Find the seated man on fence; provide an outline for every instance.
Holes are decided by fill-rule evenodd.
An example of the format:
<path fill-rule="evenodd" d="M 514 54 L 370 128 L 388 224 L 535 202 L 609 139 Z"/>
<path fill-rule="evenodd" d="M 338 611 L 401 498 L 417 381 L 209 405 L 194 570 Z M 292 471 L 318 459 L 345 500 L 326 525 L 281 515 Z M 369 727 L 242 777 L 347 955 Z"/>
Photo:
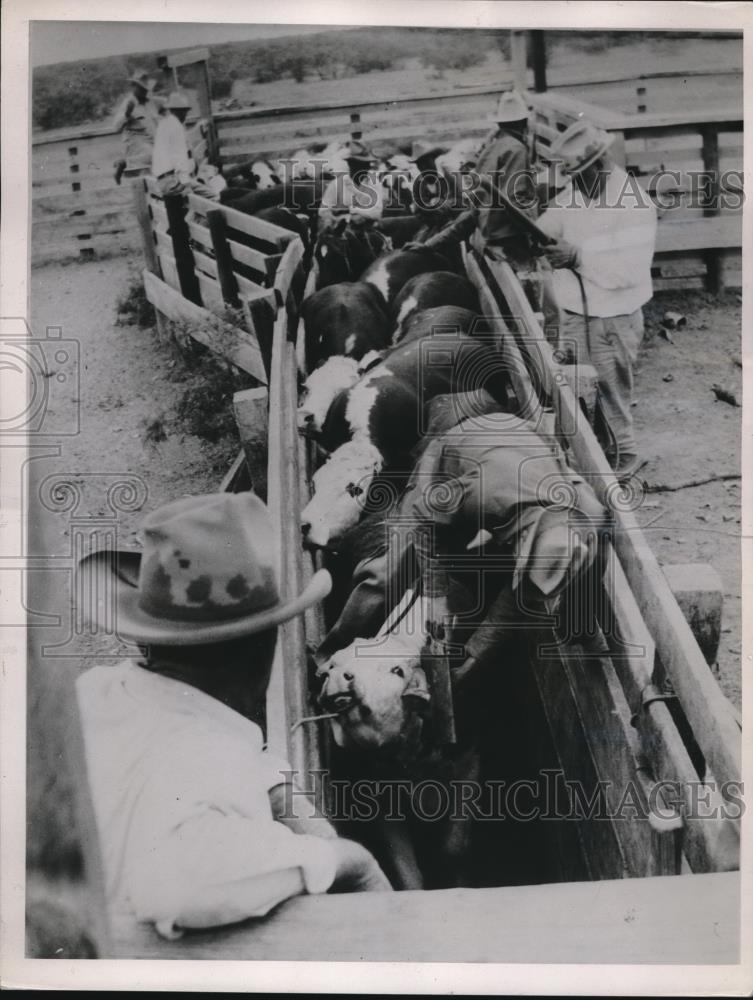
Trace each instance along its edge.
<path fill-rule="evenodd" d="M 188 139 L 184 123 L 191 107 L 191 102 L 184 93 L 174 92 L 169 95 L 166 104 L 166 112 L 156 130 L 152 160 L 152 174 L 157 181 L 162 194 L 181 193 L 192 186 L 196 165 L 188 148 Z"/>
<path fill-rule="evenodd" d="M 222 925 L 265 914 L 282 900 L 300 893 L 390 889 L 389 883 L 370 854 L 360 845 L 341 838 L 301 792 L 293 790 L 290 765 L 264 750 L 261 726 L 279 626 L 325 596 L 331 584 L 327 572 L 317 574 L 302 594 L 284 603 L 277 590 L 272 524 L 264 504 L 252 493 L 211 495 L 177 500 L 150 514 L 143 523 L 144 552 L 95 552 L 80 562 L 76 593 L 99 596 L 98 605 L 79 609 L 93 622 L 110 628 L 114 608 L 117 634 L 140 645 L 141 656 L 113 666 L 97 666 L 81 675 L 77 683 L 89 779 L 103 856 L 108 902 L 114 915 L 154 923 L 163 936 L 178 937 L 184 929 Z"/>
<path fill-rule="evenodd" d="M 361 225 L 376 222 L 383 216 L 383 189 L 373 169 L 376 164 L 376 158 L 361 142 L 353 141 L 349 145 L 346 157 L 349 173 L 336 176 L 325 189 L 322 196 L 319 212 L 319 229 L 334 228 L 343 223 Z"/>

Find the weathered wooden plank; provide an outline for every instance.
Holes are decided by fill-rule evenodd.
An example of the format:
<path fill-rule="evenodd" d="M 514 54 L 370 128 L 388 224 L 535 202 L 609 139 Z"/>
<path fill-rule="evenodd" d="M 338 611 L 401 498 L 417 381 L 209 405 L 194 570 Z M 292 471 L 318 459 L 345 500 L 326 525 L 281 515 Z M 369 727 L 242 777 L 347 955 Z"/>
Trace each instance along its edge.
<path fill-rule="evenodd" d="M 156 200 L 150 196 L 149 201 L 149 210 L 154 220 L 165 232 L 169 232 L 169 223 L 166 210 L 163 202 Z"/>
<path fill-rule="evenodd" d="M 742 242 L 742 217 L 737 215 L 728 215 L 683 222 L 664 219 L 658 225 L 657 233 L 656 252 L 661 253 L 681 252 L 705 249 L 740 247 Z"/>
<path fill-rule="evenodd" d="M 199 62 L 207 62 L 210 58 L 211 53 L 209 49 L 205 47 L 201 47 L 176 53 L 169 53 L 166 57 L 167 65 L 171 68 L 177 68 Z"/>
<path fill-rule="evenodd" d="M 204 226 L 190 218 L 187 221 L 187 225 L 190 236 L 193 241 L 206 248 L 211 249 L 212 245 L 211 236 L 208 227 Z"/>
<path fill-rule="evenodd" d="M 97 259 L 139 249 L 139 241 L 138 227 L 134 225 L 130 231 L 115 235 L 96 235 L 87 240 L 79 240 L 72 237 L 62 241 L 41 242 L 32 240 L 33 266 L 49 262 L 77 259 L 84 259 L 90 257 Z"/>
<path fill-rule="evenodd" d="M 216 278 L 211 277 L 200 270 L 196 270 L 195 274 L 200 290 L 202 304 L 217 315 L 221 315 L 223 313 L 225 306 L 220 286 Z"/>
<path fill-rule="evenodd" d="M 172 246 L 171 241 L 166 244 L 158 243 L 158 259 L 163 280 L 173 289 L 180 294 L 180 282 L 177 265 L 174 257 L 172 253 Z"/>
<path fill-rule="evenodd" d="M 586 733 L 592 720 L 583 716 L 583 707 L 575 697 L 553 634 L 548 630 L 538 629 L 531 632 L 529 646 L 531 666 L 561 769 L 566 780 L 573 783 L 587 801 L 599 793 L 599 774 Z M 621 845 L 612 823 L 604 819 L 579 816 L 571 821 L 577 826 L 590 879 L 622 878 L 629 873 Z M 545 657 L 538 655 L 542 648 L 549 650 Z M 603 803 L 596 815 L 605 813 Z"/>
<path fill-rule="evenodd" d="M 504 365 L 517 400 L 519 416 L 523 419 L 536 418 L 540 409 L 538 396 L 531 381 L 528 371 L 510 331 L 501 316 L 499 307 L 474 256 L 470 253 L 463 253 L 467 275 L 479 292 L 482 313 L 494 326 L 498 347 L 504 360 Z"/>
<path fill-rule="evenodd" d="M 605 797 L 610 813 L 614 817 L 612 825 L 630 876 L 643 877 L 653 874 L 679 874 L 679 839 L 683 824 L 680 815 L 661 798 L 653 804 L 651 798 L 654 775 L 647 775 L 637 732 L 631 723 L 631 714 L 613 665 L 607 655 L 598 656 L 589 647 L 586 653 L 581 645 L 567 644 L 562 649 L 563 666 L 584 720 L 584 734 L 589 746 L 599 780 L 604 783 Z M 670 840 L 673 845 L 668 851 L 656 851 L 657 831 L 653 829 L 648 817 L 651 810 L 661 817 L 663 830 L 659 835 Z M 633 805 L 625 805 L 629 801 L 635 803 L 642 814 L 634 815 Z M 664 863 L 670 866 L 668 870 L 659 870 Z"/>
<path fill-rule="evenodd" d="M 282 254 L 267 255 L 229 238 L 228 243 L 233 260 L 250 268 L 264 275 L 274 274 L 282 258 Z"/>
<path fill-rule="evenodd" d="M 267 470 L 269 421 L 268 417 L 269 403 L 269 394 L 266 386 L 243 390 L 235 393 L 233 399 L 233 409 L 238 430 L 254 490 L 260 498 L 266 502 L 267 496 Z"/>
<path fill-rule="evenodd" d="M 260 219 L 245 214 L 228 206 L 221 206 L 221 210 L 224 214 L 229 227 L 256 239 L 277 246 L 281 252 L 296 235 L 289 231 Z M 217 203 L 197 195 L 191 194 L 188 199 L 190 207 L 200 214 L 219 209 Z"/>
<path fill-rule="evenodd" d="M 251 334 L 243 330 L 225 330 L 220 337 L 217 333 L 217 319 L 207 310 L 187 300 L 177 291 L 145 269 L 143 276 L 147 299 L 170 320 L 187 324 L 191 337 L 220 354 L 233 364 L 250 374 L 262 384 L 266 384 L 267 379 L 258 344 Z"/>
<path fill-rule="evenodd" d="M 123 184 L 119 187 L 108 186 L 86 192 L 80 191 L 72 191 L 69 183 L 66 189 L 58 191 L 54 194 L 34 195 L 32 202 L 33 216 L 62 218 L 71 217 L 74 212 L 81 211 L 91 212 L 121 210 L 127 208 L 131 203 L 131 192 L 129 184 Z"/>
<path fill-rule="evenodd" d="M 202 252 L 193 246 L 192 250 L 195 264 L 197 269 L 217 281 L 218 275 L 217 263 L 215 259 Z"/>
<path fill-rule="evenodd" d="M 278 300 L 283 308 L 287 305 L 289 293 L 297 270 L 301 264 L 305 250 L 302 241 L 297 237 L 288 244 L 285 250 L 275 273 L 274 288 L 278 295 Z"/>
<path fill-rule="evenodd" d="M 137 224 L 132 210 L 118 210 L 90 216 L 78 216 L 55 221 L 44 217 L 31 220 L 33 239 L 41 243 L 59 241 L 67 237 L 86 238 L 86 234 L 92 235 L 112 235 L 137 230 Z"/>
<path fill-rule="evenodd" d="M 456 889 L 421 892 L 304 895 L 284 903 L 265 918 L 222 929 L 190 934 L 177 941 L 164 941 L 151 927 L 120 920 L 114 925 L 117 958 L 246 960 L 565 963 L 737 965 L 740 953 L 740 876 L 734 873 L 720 874 L 482 889 Z"/>
<path fill-rule="evenodd" d="M 239 481 L 247 478 L 246 462 L 245 451 L 241 449 L 223 478 L 218 488 L 218 492 L 236 492 Z"/>

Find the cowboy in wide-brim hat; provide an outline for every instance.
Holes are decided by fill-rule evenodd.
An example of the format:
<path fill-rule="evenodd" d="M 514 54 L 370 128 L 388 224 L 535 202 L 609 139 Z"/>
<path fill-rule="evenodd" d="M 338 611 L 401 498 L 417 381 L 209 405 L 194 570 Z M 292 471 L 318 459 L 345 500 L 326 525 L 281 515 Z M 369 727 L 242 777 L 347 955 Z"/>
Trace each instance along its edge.
<path fill-rule="evenodd" d="M 483 182 L 498 190 L 522 211 L 534 217 L 536 206 L 536 194 L 530 146 L 528 140 L 528 122 L 529 110 L 523 96 L 515 90 L 508 90 L 500 95 L 495 111 L 490 117 L 497 127 L 487 139 L 478 155 L 475 170 Z M 492 196 L 479 209 L 478 230 L 472 234 L 471 242 L 478 251 L 499 259 L 506 259 L 515 267 L 527 267 L 531 256 L 530 238 L 519 226 L 517 222 Z"/>
<path fill-rule="evenodd" d="M 139 644 L 141 653 L 120 663 L 92 666 L 76 679 L 76 692 L 83 732 L 87 774 L 102 852 L 107 904 L 123 919 L 153 923 L 160 934 L 174 940 L 187 928 L 205 928 L 261 917 L 290 896 L 334 890 L 389 890 L 389 883 L 372 856 L 359 844 L 339 838 L 329 822 L 308 803 L 302 812 L 292 798 L 295 774 L 290 764 L 265 746 L 266 702 L 280 625 L 329 593 L 331 580 L 326 570 L 316 574 L 302 593 L 281 597 L 276 577 L 276 538 L 266 506 L 252 493 L 198 496 L 169 503 L 143 520 L 143 552 L 96 552 L 78 566 L 77 595 L 94 599 L 80 610 L 90 620 L 110 628 L 113 608 L 117 634 Z"/>
<path fill-rule="evenodd" d="M 614 135 L 606 132 L 586 120 L 579 120 L 555 138 L 548 150 L 548 159 L 559 164 L 561 170 L 568 175 L 580 174 L 603 157 L 614 143 Z"/>
<path fill-rule="evenodd" d="M 128 82 L 139 88 L 146 93 L 152 92 L 157 82 L 150 77 L 147 71 L 140 69 L 135 69 L 128 78 Z"/>
<path fill-rule="evenodd" d="M 421 140 L 417 140 L 413 142 L 410 161 L 415 164 L 419 171 L 424 171 L 429 169 L 436 170 L 436 158 L 446 151 L 444 147 L 437 144 Z"/>
<path fill-rule="evenodd" d="M 158 123 L 163 111 L 163 99 L 152 93 L 156 83 L 145 70 L 137 69 L 128 78 L 132 91 L 123 99 L 114 116 L 113 131 L 123 133 L 124 149 L 124 157 L 116 162 L 115 181 L 119 184 L 124 171 L 128 169 L 132 176 L 138 173 L 146 173 L 150 167 L 152 144 Z"/>
<path fill-rule="evenodd" d="M 492 121 L 500 125 L 507 125 L 513 123 L 521 123 L 527 121 L 529 114 L 529 110 L 522 96 L 515 89 L 501 93 L 494 113 L 491 117 Z"/>
<path fill-rule="evenodd" d="M 143 551 L 99 551 L 84 558 L 78 566 L 77 593 L 97 595 L 96 605 L 81 609 L 91 622 L 109 629 L 114 608 L 117 635 L 140 644 L 193 645 L 220 643 L 269 629 L 297 615 L 326 596 L 332 584 L 328 571 L 317 572 L 301 595 L 281 599 L 275 572 L 274 536 L 266 507 L 253 493 L 202 495 L 175 501 L 148 515 L 142 523 Z"/>

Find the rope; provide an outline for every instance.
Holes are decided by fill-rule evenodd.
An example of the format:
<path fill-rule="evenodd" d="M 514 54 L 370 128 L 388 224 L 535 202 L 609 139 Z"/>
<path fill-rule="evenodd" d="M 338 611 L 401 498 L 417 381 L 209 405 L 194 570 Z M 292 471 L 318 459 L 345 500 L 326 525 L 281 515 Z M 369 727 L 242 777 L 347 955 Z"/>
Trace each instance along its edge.
<path fill-rule="evenodd" d="M 586 344 L 590 363 L 593 356 L 591 338 L 591 332 L 588 309 L 588 303 L 584 283 L 580 274 L 573 266 L 571 269 L 577 279 L 580 289 L 583 314 Z M 608 445 L 614 453 L 614 465 L 615 469 L 619 465 L 620 453 L 620 448 L 613 430 L 603 411 L 603 408 L 599 407 L 602 425 L 608 439 Z"/>

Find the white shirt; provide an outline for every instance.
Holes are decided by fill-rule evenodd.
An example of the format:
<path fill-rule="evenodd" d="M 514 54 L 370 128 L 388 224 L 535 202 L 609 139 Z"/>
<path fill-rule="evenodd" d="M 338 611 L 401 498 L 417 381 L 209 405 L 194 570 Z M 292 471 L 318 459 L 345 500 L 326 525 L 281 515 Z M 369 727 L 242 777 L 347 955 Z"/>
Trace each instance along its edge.
<path fill-rule="evenodd" d="M 155 133 L 152 162 L 152 173 L 155 178 L 160 178 L 163 174 L 173 171 L 180 176 L 190 176 L 193 172 L 193 161 L 189 155 L 186 131 L 183 125 L 172 113 L 167 112 L 160 120 Z"/>
<path fill-rule="evenodd" d="M 88 774 L 103 856 L 108 903 L 112 911 L 155 923 L 164 937 L 180 936 L 179 928 L 216 926 L 264 914 L 284 899 L 302 892 L 324 893 L 334 881 L 336 864 L 333 846 L 325 839 L 296 833 L 273 819 L 268 791 L 286 780 L 289 764 L 263 751 L 260 727 L 212 697 L 184 683 L 150 672 L 129 660 L 116 665 L 95 667 L 78 678 L 77 693 L 82 718 Z"/>
<path fill-rule="evenodd" d="M 341 174 L 334 178 L 323 192 L 319 212 L 319 221 L 324 228 L 336 224 L 338 216 L 333 209 L 343 214 L 357 215 L 374 220 L 380 219 L 383 212 L 383 189 L 381 183 L 373 172 L 369 172 L 364 184 L 356 185 L 350 174 Z"/>
<path fill-rule="evenodd" d="M 578 272 L 582 278 L 589 316 L 605 317 L 629 314 L 643 306 L 653 295 L 651 272 L 657 225 L 656 209 L 649 197 L 621 167 L 613 165 L 602 193 L 589 203 L 570 182 L 536 222 L 549 235 L 572 244 L 580 253 Z M 583 314 L 583 306 L 580 285 L 575 274 L 569 269 L 558 268 L 553 271 L 555 293 L 560 307 L 571 312 Z"/>

